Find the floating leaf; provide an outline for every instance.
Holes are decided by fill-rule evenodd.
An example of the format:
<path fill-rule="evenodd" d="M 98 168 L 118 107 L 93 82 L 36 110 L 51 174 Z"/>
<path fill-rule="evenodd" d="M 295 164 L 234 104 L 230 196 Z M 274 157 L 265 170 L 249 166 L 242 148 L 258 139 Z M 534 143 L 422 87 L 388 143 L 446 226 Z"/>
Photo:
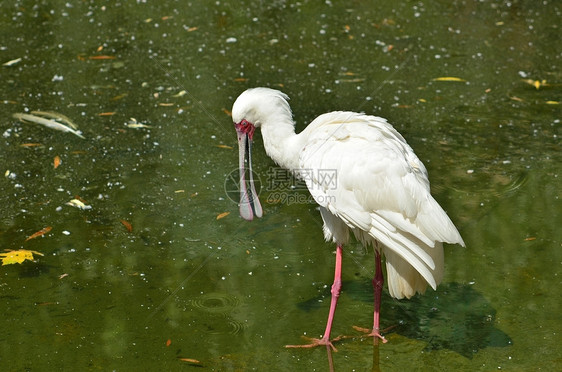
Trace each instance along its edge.
<path fill-rule="evenodd" d="M 6 67 L 12 66 L 18 63 L 23 59 L 21 58 L 16 58 L 18 59 L 14 59 L 9 61 L 2 64 L 4 66 L 8 66 Z"/>
<path fill-rule="evenodd" d="M 522 81 L 524 82 L 535 87 L 537 90 L 542 86 L 549 86 L 549 84 L 547 84 L 546 80 L 538 80 L 526 79 Z"/>
<path fill-rule="evenodd" d="M 51 231 L 53 227 L 49 226 L 38 231 L 31 235 L 25 240 L 26 242 L 32 239 L 34 239 L 47 233 Z"/>
<path fill-rule="evenodd" d="M 46 127 L 64 132 L 68 132 L 74 134 L 79 137 L 84 139 L 81 133 L 70 127 L 60 123 L 54 120 L 48 119 L 40 116 L 22 113 L 16 113 L 11 116 L 23 122 L 30 122 L 42 125 Z"/>
<path fill-rule="evenodd" d="M 66 203 L 66 205 L 67 205 L 78 208 L 78 209 L 87 210 L 93 208 L 89 205 L 87 205 L 78 199 L 72 199 L 72 200 Z"/>
<path fill-rule="evenodd" d="M 134 118 L 130 118 L 130 121 L 124 124 L 129 128 L 135 129 L 144 128 L 151 128 L 151 126 L 146 124 L 138 123 L 136 119 Z"/>
<path fill-rule="evenodd" d="M 74 129 L 78 129 L 78 126 L 71 121 L 68 117 L 60 113 L 52 111 L 31 111 L 31 114 L 48 118 L 56 120 L 73 128 Z"/>
<path fill-rule="evenodd" d="M 173 97 L 181 97 L 185 95 L 186 93 L 187 95 L 187 91 L 185 90 L 183 90 L 178 93 L 172 96 Z"/>
<path fill-rule="evenodd" d="M 219 213 L 221 214 L 217 215 L 216 219 L 218 220 L 223 218 L 229 215 L 231 213 L 229 212 L 222 212 L 224 213 Z"/>
<path fill-rule="evenodd" d="M 43 254 L 39 252 L 29 250 L 22 249 L 18 250 L 7 250 L 7 253 L 0 253 L 0 258 L 2 261 L 2 265 L 5 265 L 18 263 L 20 264 L 26 260 L 33 260 L 33 254 L 35 254 L 43 256 Z"/>
<path fill-rule="evenodd" d="M 128 221 L 121 219 L 120 222 L 125 226 L 128 231 L 128 232 L 132 232 L 133 228 L 132 223 L 131 225 Z"/>
<path fill-rule="evenodd" d="M 431 80 L 436 81 L 441 81 L 458 82 L 465 82 L 467 81 L 461 78 L 455 77 L 438 77 Z"/>
<path fill-rule="evenodd" d="M 115 56 L 103 55 L 99 55 L 97 56 L 89 56 L 88 59 L 93 60 L 109 60 L 116 59 L 116 57 Z"/>
<path fill-rule="evenodd" d="M 192 363 L 200 364 L 201 362 L 195 359 L 189 358 L 180 358 L 182 357 L 178 358 L 180 361 Z"/>
<path fill-rule="evenodd" d="M 54 169 L 57 169 L 60 165 L 62 163 L 61 159 L 58 155 L 54 157 L 53 163 Z"/>

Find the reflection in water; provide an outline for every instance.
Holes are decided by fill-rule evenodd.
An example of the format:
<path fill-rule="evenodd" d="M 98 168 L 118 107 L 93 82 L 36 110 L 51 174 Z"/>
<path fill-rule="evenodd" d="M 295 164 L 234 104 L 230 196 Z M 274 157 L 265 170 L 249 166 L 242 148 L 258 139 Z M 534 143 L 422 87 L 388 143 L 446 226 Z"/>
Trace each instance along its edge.
<path fill-rule="evenodd" d="M 447 349 L 452 350 L 468 358 L 472 358 L 478 350 L 490 347 L 505 347 L 512 344 L 511 338 L 502 331 L 495 327 L 494 323 L 496 311 L 484 297 L 470 286 L 457 283 L 446 283 L 441 285 L 433 295 L 416 296 L 407 301 L 401 301 L 392 299 L 387 296 L 383 296 L 382 305 L 388 311 L 382 320 L 383 324 L 392 325 L 389 333 L 397 333 L 408 338 L 426 341 L 427 345 L 424 350 L 432 350 Z M 370 297 L 372 293 L 369 282 L 345 281 L 343 286 L 352 297 L 359 297 L 361 301 L 371 302 Z M 301 303 L 299 307 L 308 311 L 313 310 L 323 295 L 314 298 Z"/>
<path fill-rule="evenodd" d="M 400 325 L 394 331 L 409 338 L 424 340 L 429 342 L 425 350 L 449 349 L 471 359 L 478 350 L 490 347 L 505 347 L 512 344 L 511 338 L 494 325 L 496 311 L 488 300 L 470 286 L 457 283 L 447 283 L 440 286 L 433 296 L 416 296 L 411 302 L 401 301 L 394 304 L 394 310 L 385 321 L 392 323 L 393 321 Z"/>

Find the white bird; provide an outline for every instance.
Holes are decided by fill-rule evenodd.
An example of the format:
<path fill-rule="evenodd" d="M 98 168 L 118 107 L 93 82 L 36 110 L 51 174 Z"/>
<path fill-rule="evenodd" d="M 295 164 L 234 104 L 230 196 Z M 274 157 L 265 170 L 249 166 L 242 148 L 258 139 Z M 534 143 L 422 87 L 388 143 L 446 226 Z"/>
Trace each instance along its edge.
<path fill-rule="evenodd" d="M 266 88 L 252 88 L 242 93 L 233 104 L 232 116 L 238 136 L 240 179 L 240 215 L 247 220 L 262 216 L 263 212 L 255 191 L 251 165 L 251 146 L 255 129 L 260 127 L 266 153 L 280 166 L 289 170 L 304 180 L 313 198 L 319 204 L 325 239 L 336 244 L 336 262 L 330 309 L 325 331 L 321 339 L 311 339 L 308 345 L 287 345 L 287 347 L 310 347 L 325 345 L 335 350 L 330 335 L 335 311 L 341 287 L 342 247 L 349 241 L 350 231 L 365 246 L 372 245 L 375 251 L 374 304 L 373 329 L 356 328 L 386 342 L 379 328 L 380 303 L 383 281 L 381 255 L 385 255 L 388 287 L 391 296 L 398 299 L 424 292 L 428 283 L 434 290 L 443 278 L 444 263 L 442 242 L 464 245 L 462 238 L 446 213 L 430 194 L 430 186 L 426 169 L 402 136 L 383 118 L 358 113 L 337 111 L 320 115 L 299 134 L 295 134 L 295 127 L 287 95 L 277 90 Z M 249 188 L 246 184 L 246 161 L 249 167 Z"/>

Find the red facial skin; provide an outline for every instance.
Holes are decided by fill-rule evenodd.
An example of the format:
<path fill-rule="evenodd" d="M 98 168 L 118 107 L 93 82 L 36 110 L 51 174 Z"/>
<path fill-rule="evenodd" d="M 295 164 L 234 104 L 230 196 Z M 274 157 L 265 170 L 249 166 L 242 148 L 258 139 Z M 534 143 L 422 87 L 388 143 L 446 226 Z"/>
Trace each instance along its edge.
<path fill-rule="evenodd" d="M 246 134 L 250 140 L 253 140 L 253 136 L 255 131 L 255 126 L 251 123 L 244 119 L 239 122 L 240 123 L 235 123 L 235 128 L 238 134 Z"/>

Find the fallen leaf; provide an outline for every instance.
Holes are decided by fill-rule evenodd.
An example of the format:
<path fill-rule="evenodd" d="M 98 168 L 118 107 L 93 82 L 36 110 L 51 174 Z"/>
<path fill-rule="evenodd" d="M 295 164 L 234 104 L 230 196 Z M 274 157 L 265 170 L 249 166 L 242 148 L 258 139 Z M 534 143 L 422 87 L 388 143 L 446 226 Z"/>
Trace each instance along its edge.
<path fill-rule="evenodd" d="M 215 146 L 217 147 L 227 149 L 233 149 L 233 147 L 231 146 L 220 144 Z"/>
<path fill-rule="evenodd" d="M 112 101 L 116 101 L 124 98 L 124 97 L 128 96 L 128 93 L 123 93 L 121 94 L 120 94 L 116 96 L 111 98 L 110 100 Z"/>
<path fill-rule="evenodd" d="M 52 111 L 38 111 L 34 110 L 36 111 L 31 111 L 31 114 L 44 117 L 50 119 L 54 119 L 55 121 L 62 122 L 62 123 L 71 127 L 74 129 L 78 129 L 78 127 L 71 119 L 64 115 L 60 113 Z"/>
<path fill-rule="evenodd" d="M 97 56 L 89 56 L 88 59 L 93 60 L 107 60 L 116 59 L 116 57 L 115 56 L 103 55 L 99 55 Z"/>
<path fill-rule="evenodd" d="M 70 274 L 65 273 L 63 275 L 62 273 L 59 277 L 59 279 L 62 279 L 68 276 Z"/>
<path fill-rule="evenodd" d="M 187 91 L 185 90 L 183 90 L 172 96 L 173 97 L 181 97 L 185 95 L 186 93 L 187 95 Z"/>
<path fill-rule="evenodd" d="M 531 241 L 536 240 L 536 237 L 528 237 L 523 240 L 527 241 Z"/>
<path fill-rule="evenodd" d="M 553 105 L 558 105 L 561 103 L 558 101 L 552 101 L 548 100 L 550 101 L 546 101 L 546 104 Z"/>
<path fill-rule="evenodd" d="M 199 28 L 197 27 L 189 27 L 187 30 L 187 32 L 192 32 L 197 30 Z"/>
<path fill-rule="evenodd" d="M 47 233 L 51 231 L 53 227 L 49 226 L 38 231 L 31 235 L 25 240 L 26 242 L 32 239 L 34 239 Z"/>
<path fill-rule="evenodd" d="M 59 155 L 55 156 L 53 163 L 54 169 L 57 169 L 61 163 L 61 160 L 59 156 L 57 156 Z"/>
<path fill-rule="evenodd" d="M 442 81 L 459 82 L 465 82 L 467 81 L 461 78 L 455 77 L 439 77 L 437 78 L 431 79 L 434 81 Z"/>
<path fill-rule="evenodd" d="M 55 120 L 47 118 L 42 115 L 38 115 L 22 113 L 15 113 L 11 116 L 25 123 L 33 123 L 41 125 L 46 127 L 52 129 L 64 132 L 69 132 L 76 135 L 81 138 L 85 139 L 80 132 L 69 126 L 63 124 Z M 51 115 L 50 113 L 47 115 Z"/>
<path fill-rule="evenodd" d="M 93 208 L 89 205 L 87 205 L 81 201 L 77 199 L 73 199 L 65 204 L 79 209 L 86 210 Z"/>
<path fill-rule="evenodd" d="M 171 339 L 168 339 L 166 342 L 166 346 L 169 347 L 170 346 L 172 342 Z"/>
<path fill-rule="evenodd" d="M 229 116 L 233 116 L 232 115 L 231 111 L 230 111 L 225 108 L 223 108 L 222 111 Z"/>
<path fill-rule="evenodd" d="M 98 116 L 111 116 L 115 114 L 115 112 L 102 112 L 104 113 L 99 113 Z"/>
<path fill-rule="evenodd" d="M 21 147 L 33 147 L 42 146 L 42 144 L 38 143 L 26 143 L 24 144 L 20 144 Z"/>
<path fill-rule="evenodd" d="M 120 222 L 125 226 L 128 231 L 128 232 L 132 232 L 133 228 L 133 227 L 128 221 L 121 219 Z"/>
<path fill-rule="evenodd" d="M 538 80 L 526 79 L 522 81 L 524 82 L 535 87 L 537 90 L 542 86 L 550 86 L 548 85 L 546 80 Z"/>
<path fill-rule="evenodd" d="M 8 66 L 6 67 L 12 66 L 18 63 L 23 59 L 21 58 L 16 58 L 18 59 L 14 59 L 9 61 L 2 64 L 4 66 Z"/>
<path fill-rule="evenodd" d="M 7 253 L 0 253 L 0 258 L 2 261 L 2 265 L 14 264 L 17 263 L 21 264 L 24 260 L 33 260 L 33 254 L 35 254 L 43 256 L 43 254 L 39 252 L 22 249 L 16 251 L 14 250 L 7 250 Z"/>
<path fill-rule="evenodd" d="M 195 363 L 200 364 L 201 362 L 195 359 L 189 358 L 181 358 L 180 356 L 179 360 L 186 362 Z"/>
<path fill-rule="evenodd" d="M 219 213 L 221 214 L 217 215 L 216 220 L 222 219 L 223 218 L 229 215 L 231 213 L 229 212 L 222 212 L 224 213 Z"/>

